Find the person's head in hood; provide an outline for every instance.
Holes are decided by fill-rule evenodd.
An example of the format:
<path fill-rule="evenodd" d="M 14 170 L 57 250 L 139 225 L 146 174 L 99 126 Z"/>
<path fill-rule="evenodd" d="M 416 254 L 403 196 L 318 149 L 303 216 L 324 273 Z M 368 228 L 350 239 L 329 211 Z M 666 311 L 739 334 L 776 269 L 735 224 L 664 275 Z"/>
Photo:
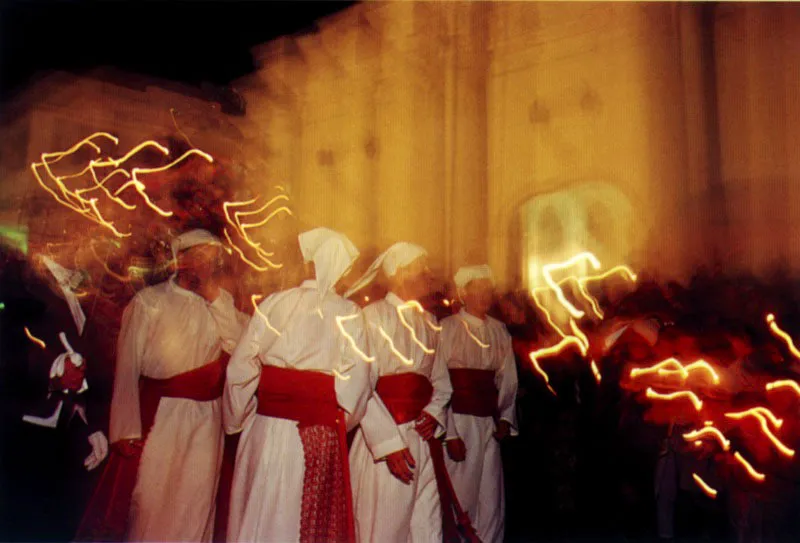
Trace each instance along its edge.
<path fill-rule="evenodd" d="M 194 229 L 179 235 L 172 241 L 172 250 L 176 263 L 178 285 L 182 287 L 199 293 L 215 279 L 221 267 L 223 250 L 221 240 L 206 230 L 200 229 Z"/>
<path fill-rule="evenodd" d="M 301 233 L 298 238 L 304 262 L 308 266 L 313 266 L 314 275 L 321 298 L 328 292 L 335 291 L 339 282 L 350 270 L 359 255 L 359 251 L 355 246 L 345 235 L 327 228 L 320 227 Z"/>
<path fill-rule="evenodd" d="M 461 267 L 455 275 L 454 280 L 456 285 L 459 298 L 462 302 L 467 312 L 479 318 L 483 319 L 491 308 L 494 300 L 494 281 L 492 271 L 488 265 Z"/>
<path fill-rule="evenodd" d="M 412 243 L 404 242 L 398 242 L 391 246 L 375 260 L 367 271 L 347 292 L 344 296 L 349 297 L 365 287 L 376 277 L 379 270 L 383 270 L 389 284 L 389 290 L 402 299 L 407 301 L 412 300 L 419 300 L 425 297 L 430 291 L 430 272 L 428 268 L 427 251 L 423 248 Z"/>

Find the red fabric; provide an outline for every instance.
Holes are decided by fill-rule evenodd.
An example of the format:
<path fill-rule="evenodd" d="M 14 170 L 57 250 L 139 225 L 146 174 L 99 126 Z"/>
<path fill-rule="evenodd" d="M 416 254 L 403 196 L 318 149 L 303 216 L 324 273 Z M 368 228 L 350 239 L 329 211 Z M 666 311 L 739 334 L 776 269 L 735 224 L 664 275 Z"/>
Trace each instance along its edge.
<path fill-rule="evenodd" d="M 136 481 L 143 447 L 127 447 L 121 442 L 112 444 L 108 462 L 81 522 L 75 540 L 80 541 L 126 541 L 131 500 Z M 194 370 L 166 379 L 160 380 L 142 377 L 140 381 L 140 411 L 142 434 L 142 441 L 146 440 L 154 421 L 161 397 L 185 398 L 200 401 L 210 401 L 222 396 L 228 355 L 224 354 L 218 360 Z"/>
<path fill-rule="evenodd" d="M 406 373 L 380 377 L 377 383 L 376 391 L 397 424 L 402 424 L 416 420 L 431 400 L 433 392 L 433 388 L 429 380 L 420 374 L 410 372 Z"/>
<path fill-rule="evenodd" d="M 77 392 L 82 386 L 86 370 L 86 364 L 83 364 L 79 367 L 75 366 L 67 357 L 64 364 L 64 372 L 62 376 L 57 376 L 52 378 L 49 387 L 51 391 L 60 391 L 67 390 Z"/>
<path fill-rule="evenodd" d="M 223 457 L 220 473 L 220 477 L 217 494 L 214 530 L 213 541 L 217 543 L 224 543 L 226 538 L 230 508 L 230 501 L 236 454 L 239 442 L 240 434 L 226 435 L 224 444 Z"/>
<path fill-rule="evenodd" d="M 453 392 L 451 399 L 451 407 L 455 413 L 463 414 L 481 417 L 497 417 L 498 405 L 498 391 L 495 384 L 495 370 L 461 369 L 450 369 L 449 371 Z"/>
<path fill-rule="evenodd" d="M 376 391 L 397 424 L 402 424 L 416 420 L 432 398 L 433 388 L 429 380 L 420 374 L 412 372 L 381 377 L 377 382 Z M 462 536 L 471 543 L 480 543 L 468 518 L 457 500 L 444 460 L 441 440 L 435 438 L 428 441 L 441 504 L 444 539 L 446 543 L 461 541 Z"/>
<path fill-rule="evenodd" d="M 335 389 L 335 377 L 324 373 L 266 366 L 262 370 L 257 395 L 257 414 L 296 421 L 303 448 L 305 468 L 301 508 L 300 542 L 305 543 L 344 542 L 355 541 L 355 535 L 346 430 L 343 411 L 338 404 Z"/>

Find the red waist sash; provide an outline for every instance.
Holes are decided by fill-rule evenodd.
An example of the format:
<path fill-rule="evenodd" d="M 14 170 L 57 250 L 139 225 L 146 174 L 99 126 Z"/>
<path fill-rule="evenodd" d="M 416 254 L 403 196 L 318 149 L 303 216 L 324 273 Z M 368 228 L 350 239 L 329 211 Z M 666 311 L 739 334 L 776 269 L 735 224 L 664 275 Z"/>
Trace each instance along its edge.
<path fill-rule="evenodd" d="M 495 384 L 495 370 L 483 370 L 459 368 L 449 370 L 450 378 L 453 389 L 451 400 L 451 407 L 455 413 L 463 414 L 481 417 L 497 417 L 498 391 Z"/>
<path fill-rule="evenodd" d="M 225 375 L 229 355 L 223 354 L 218 360 L 195 369 L 164 379 L 141 377 L 139 382 L 142 435 L 145 439 L 152 427 L 160 401 L 163 397 L 182 398 L 202 402 L 215 400 L 221 398 L 224 389 Z"/>
<path fill-rule="evenodd" d="M 313 371 L 305 371 L 269 366 L 264 366 L 261 373 L 257 396 L 257 413 L 266 416 L 297 421 L 300 427 L 318 425 L 330 426 L 337 429 L 341 417 L 334 386 L 335 376 Z"/>
<path fill-rule="evenodd" d="M 112 443 L 108 462 L 80 524 L 75 541 L 122 541 L 126 539 L 132 494 L 137 480 L 142 448 L 138 447 L 126 450 Z M 166 397 L 184 398 L 199 401 L 211 401 L 221 397 L 224 388 L 225 372 L 229 356 L 224 353 L 219 359 L 196 369 L 165 379 L 140 378 L 140 409 L 142 440 L 146 439 L 152 427 L 161 398 Z"/>
<path fill-rule="evenodd" d="M 377 382 L 376 391 L 397 424 L 402 424 L 416 420 L 431 400 L 433 392 L 433 388 L 429 380 L 420 374 L 410 372 L 406 373 L 380 377 Z"/>
<path fill-rule="evenodd" d="M 335 377 L 321 372 L 263 366 L 257 392 L 257 414 L 264 416 L 296 421 L 303 449 L 305 467 L 300 520 L 300 543 L 347 542 L 355 541 L 355 537 L 345 420 L 343 410 L 339 407 L 335 389 Z"/>
<path fill-rule="evenodd" d="M 416 420 L 432 398 L 433 388 L 429 380 L 420 374 L 410 372 L 380 377 L 377 383 L 376 391 L 397 424 L 402 424 Z M 461 536 L 471 543 L 480 543 L 475 535 L 467 516 L 461 508 L 450 480 L 444 460 L 441 440 L 433 438 L 428 443 L 441 504 L 444 539 L 447 543 L 461 540 Z"/>

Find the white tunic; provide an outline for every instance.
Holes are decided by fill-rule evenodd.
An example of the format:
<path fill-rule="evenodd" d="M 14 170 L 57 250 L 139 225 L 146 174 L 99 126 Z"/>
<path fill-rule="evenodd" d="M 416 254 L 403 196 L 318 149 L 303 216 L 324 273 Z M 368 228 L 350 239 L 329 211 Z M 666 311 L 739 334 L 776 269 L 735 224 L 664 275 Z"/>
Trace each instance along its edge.
<path fill-rule="evenodd" d="M 139 541 L 210 541 L 212 536 L 216 494 L 223 441 L 221 413 L 221 400 L 202 402 L 179 398 L 162 398 L 142 454 L 137 481 L 132 498 L 129 539 Z M 118 345 L 118 356 L 111 409 L 110 442 L 141 438 L 142 432 L 139 405 L 139 376 L 166 379 L 216 361 L 223 349 L 230 352 L 240 335 L 245 316 L 235 309 L 231 295 L 224 289 L 211 305 L 202 297 L 177 285 L 173 279 L 140 291 L 125 310 Z"/>
<path fill-rule="evenodd" d="M 462 462 L 455 462 L 445 455 L 447 465 L 456 494 L 462 507 L 468 514 L 481 540 L 485 543 L 501 542 L 504 535 L 504 490 L 501 458 L 499 444 L 493 436 L 495 424 L 492 418 L 453 413 L 452 409 L 448 409 L 448 439 L 462 438 L 466 447 L 466 459 Z M 460 368 L 495 371 L 495 384 L 498 390 L 498 410 L 500 417 L 511 425 L 511 435 L 517 435 L 515 401 L 518 382 L 515 361 L 510 336 L 502 323 L 488 316 L 482 320 L 462 310 L 459 314 L 443 319 L 441 339 L 438 355 L 450 369 Z"/>
<path fill-rule="evenodd" d="M 347 412 L 346 421 L 348 428 L 354 427 L 364 413 L 371 390 L 369 366 L 361 357 L 369 355 L 363 316 L 357 305 L 333 293 L 326 294 L 320 305 L 316 281 L 306 281 L 300 287 L 272 295 L 260 304 L 229 363 L 225 393 L 223 398 L 225 431 L 229 433 L 242 432 L 237 453 L 231 498 L 228 541 L 265 541 L 286 542 L 299 541 L 301 507 L 305 467 L 303 449 L 296 422 L 256 414 L 256 396 L 262 365 L 336 374 L 335 388 L 338 404 Z M 340 322 L 347 336 L 338 327 L 336 317 L 352 317 Z M 361 352 L 355 350 L 349 336 Z"/>
<path fill-rule="evenodd" d="M 440 502 L 428 446 L 414 429 L 414 421 L 397 426 L 376 393 L 371 399 L 352 446 L 350 458 L 357 540 L 364 542 L 441 542 L 442 536 Z M 411 333 L 402 323 L 398 313 L 405 302 L 390 292 L 386 298 L 367 307 L 364 311 L 369 327 L 370 340 L 375 361 L 371 365 L 372 373 L 378 377 L 413 372 L 423 375 L 431 381 L 434 389 L 432 398 L 425 410 L 439 422 L 438 435 L 444 434 L 446 419 L 446 405 L 450 398 L 452 390 L 446 366 L 432 354 L 426 353 L 423 348 L 435 350 L 438 346 L 438 333 L 435 318 L 428 313 L 421 314 L 413 308 L 402 309 L 404 317 L 422 346 L 415 342 Z M 395 478 L 388 469 L 384 460 L 387 454 L 409 447 L 416 464 L 413 481 L 407 485 Z"/>

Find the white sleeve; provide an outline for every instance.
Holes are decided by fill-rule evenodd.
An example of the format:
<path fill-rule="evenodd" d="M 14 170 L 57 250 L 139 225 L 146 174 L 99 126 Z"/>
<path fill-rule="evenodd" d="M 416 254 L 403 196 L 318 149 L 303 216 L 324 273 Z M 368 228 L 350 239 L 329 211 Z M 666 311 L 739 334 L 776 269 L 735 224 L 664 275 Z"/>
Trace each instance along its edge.
<path fill-rule="evenodd" d="M 369 383 L 371 395 L 368 400 L 364 416 L 360 424 L 362 434 L 375 462 L 381 460 L 391 453 L 402 450 L 407 447 L 393 418 L 379 396 L 374 392 L 379 376 L 377 368 L 377 362 L 369 363 Z M 368 321 L 368 333 L 373 346 L 380 336 L 375 330 L 377 329 L 375 324 Z"/>
<path fill-rule="evenodd" d="M 226 371 L 226 381 L 223 396 L 223 425 L 226 433 L 231 434 L 240 432 L 249 418 L 254 416 L 257 405 L 256 393 L 262 368 L 260 354 L 267 351 L 279 336 L 267 326 L 266 319 L 278 300 L 278 295 L 273 295 L 262 302 L 251 319 L 233 352 Z"/>
<path fill-rule="evenodd" d="M 121 329 L 117 346 L 117 359 L 110 413 L 110 422 L 109 437 L 111 443 L 129 439 L 138 439 L 142 437 L 139 390 L 139 382 L 144 351 L 148 341 L 152 316 L 150 312 L 155 310 L 148 307 L 137 295 L 126 308 L 123 313 Z"/>
<path fill-rule="evenodd" d="M 247 322 L 247 316 L 236 309 L 231 295 L 224 288 L 214 302 L 208 305 L 209 310 L 216 325 L 220 337 L 222 341 L 222 349 L 228 353 L 232 353 L 238 342 L 244 328 Z"/>
<path fill-rule="evenodd" d="M 335 385 L 336 394 L 338 403 L 347 413 L 346 421 L 348 430 L 354 428 L 364 416 L 372 390 L 369 363 L 366 359 L 370 356 L 370 348 L 365 320 L 359 308 L 355 307 L 359 317 L 355 319 L 349 319 L 341 323 L 343 333 L 337 329 L 340 359 L 335 374 L 336 378 Z"/>
<path fill-rule="evenodd" d="M 446 357 L 446 352 L 444 356 L 435 356 L 431 374 L 431 383 L 433 387 L 433 394 L 431 400 L 424 410 L 435 419 L 439 423 L 439 427 L 436 433 L 436 437 L 440 437 L 445 434 L 447 426 L 447 407 L 450 401 L 452 394 L 452 386 L 450 380 Z M 434 336 L 436 339 L 434 348 L 438 351 L 440 347 L 439 336 Z"/>

